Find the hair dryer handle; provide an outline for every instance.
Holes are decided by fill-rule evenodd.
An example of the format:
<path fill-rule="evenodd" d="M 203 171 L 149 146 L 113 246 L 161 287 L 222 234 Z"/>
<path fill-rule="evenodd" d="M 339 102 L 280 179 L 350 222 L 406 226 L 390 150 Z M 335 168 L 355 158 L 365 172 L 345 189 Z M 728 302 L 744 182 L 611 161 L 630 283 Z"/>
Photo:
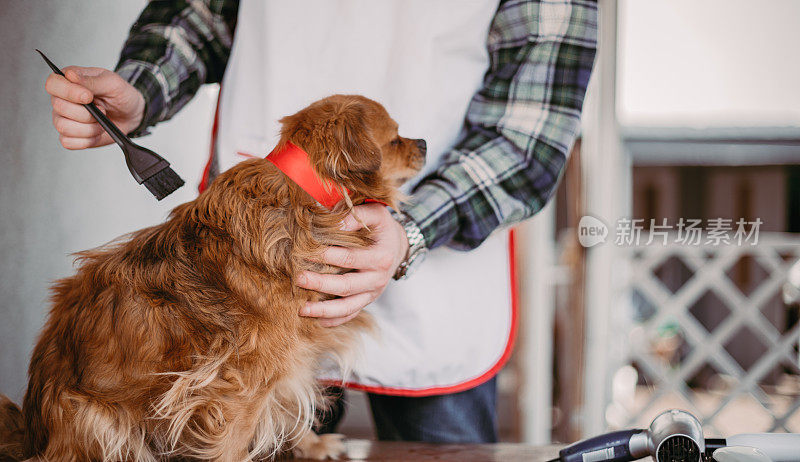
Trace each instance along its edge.
<path fill-rule="evenodd" d="M 774 462 L 800 462 L 800 434 L 776 433 L 754 433 L 752 434 L 742 434 L 736 435 L 726 438 L 726 442 L 727 446 L 742 446 L 755 448 L 762 452 Z"/>
<path fill-rule="evenodd" d="M 559 454 L 561 462 L 589 462 L 604 461 L 625 462 L 634 460 L 643 456 L 636 457 L 632 456 L 630 449 L 630 441 L 633 436 L 645 430 L 625 430 L 605 434 L 581 441 L 561 450 Z"/>

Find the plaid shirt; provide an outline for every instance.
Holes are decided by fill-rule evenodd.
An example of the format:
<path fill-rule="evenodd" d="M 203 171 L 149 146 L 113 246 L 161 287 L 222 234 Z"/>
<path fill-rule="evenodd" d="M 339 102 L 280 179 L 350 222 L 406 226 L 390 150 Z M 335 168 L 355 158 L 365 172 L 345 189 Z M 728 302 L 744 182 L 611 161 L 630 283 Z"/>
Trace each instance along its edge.
<path fill-rule="evenodd" d="M 476 247 L 496 229 L 518 222 L 538 212 L 553 194 L 580 126 L 580 114 L 595 55 L 597 30 L 597 6 L 594 0 L 504 0 L 500 5 L 491 25 L 487 42 L 491 64 L 480 89 L 471 100 L 466 117 L 464 137 L 444 157 L 438 169 L 419 183 L 404 210 L 419 226 L 429 249 L 446 243 L 454 248 L 470 249 Z M 137 131 L 168 119 L 190 100 L 202 84 L 221 81 L 231 49 L 239 2 L 230 0 L 178 1 L 154 0 L 149 3 L 133 27 L 122 51 L 117 71 L 143 93 L 147 105 L 142 125 Z"/>

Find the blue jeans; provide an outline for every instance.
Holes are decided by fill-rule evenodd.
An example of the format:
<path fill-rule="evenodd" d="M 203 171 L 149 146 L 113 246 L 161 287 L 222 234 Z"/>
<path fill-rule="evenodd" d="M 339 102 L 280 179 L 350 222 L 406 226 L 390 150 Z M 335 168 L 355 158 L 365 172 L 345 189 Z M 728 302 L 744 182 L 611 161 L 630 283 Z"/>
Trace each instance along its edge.
<path fill-rule="evenodd" d="M 451 394 L 418 398 L 368 394 L 371 409 L 378 439 L 385 441 L 415 441 L 445 443 L 491 443 L 497 441 L 496 397 L 496 377 L 485 383 L 469 390 Z M 344 411 L 339 389 L 339 401 L 333 405 L 333 415 L 325 415 L 320 433 L 333 432 Z"/>

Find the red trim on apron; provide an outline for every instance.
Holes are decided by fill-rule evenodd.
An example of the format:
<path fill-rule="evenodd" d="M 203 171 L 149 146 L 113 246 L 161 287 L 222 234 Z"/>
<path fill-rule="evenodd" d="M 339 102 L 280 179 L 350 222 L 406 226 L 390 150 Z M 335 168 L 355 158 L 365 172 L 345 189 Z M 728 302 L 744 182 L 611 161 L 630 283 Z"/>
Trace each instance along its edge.
<path fill-rule="evenodd" d="M 217 101 L 212 129 L 211 138 L 209 149 L 209 157 L 207 162 L 199 185 L 198 186 L 198 192 L 201 193 L 209 186 L 210 175 L 210 171 L 214 158 L 218 130 L 219 118 L 219 111 L 221 95 L 221 85 Z"/>
<path fill-rule="evenodd" d="M 509 268 L 511 299 L 511 324 L 508 339 L 504 350 L 497 362 L 488 370 L 481 375 L 457 384 L 448 386 L 416 389 L 370 386 L 357 383 L 345 382 L 344 387 L 376 394 L 409 397 L 423 397 L 456 393 L 476 387 L 488 381 L 500 371 L 510 359 L 516 339 L 518 322 L 519 302 L 516 257 L 515 230 L 510 229 L 508 247 L 509 255 Z M 341 386 L 343 382 L 326 380 L 323 383 L 330 385 Z"/>

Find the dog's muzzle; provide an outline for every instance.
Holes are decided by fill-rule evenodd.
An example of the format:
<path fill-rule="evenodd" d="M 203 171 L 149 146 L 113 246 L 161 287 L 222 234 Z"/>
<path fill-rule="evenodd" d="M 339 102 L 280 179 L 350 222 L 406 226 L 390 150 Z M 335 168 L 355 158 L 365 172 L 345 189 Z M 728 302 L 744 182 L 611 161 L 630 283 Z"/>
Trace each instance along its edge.
<path fill-rule="evenodd" d="M 423 157 L 426 155 L 427 145 L 426 146 L 426 141 L 422 139 L 416 139 L 414 141 L 420 153 Z"/>

